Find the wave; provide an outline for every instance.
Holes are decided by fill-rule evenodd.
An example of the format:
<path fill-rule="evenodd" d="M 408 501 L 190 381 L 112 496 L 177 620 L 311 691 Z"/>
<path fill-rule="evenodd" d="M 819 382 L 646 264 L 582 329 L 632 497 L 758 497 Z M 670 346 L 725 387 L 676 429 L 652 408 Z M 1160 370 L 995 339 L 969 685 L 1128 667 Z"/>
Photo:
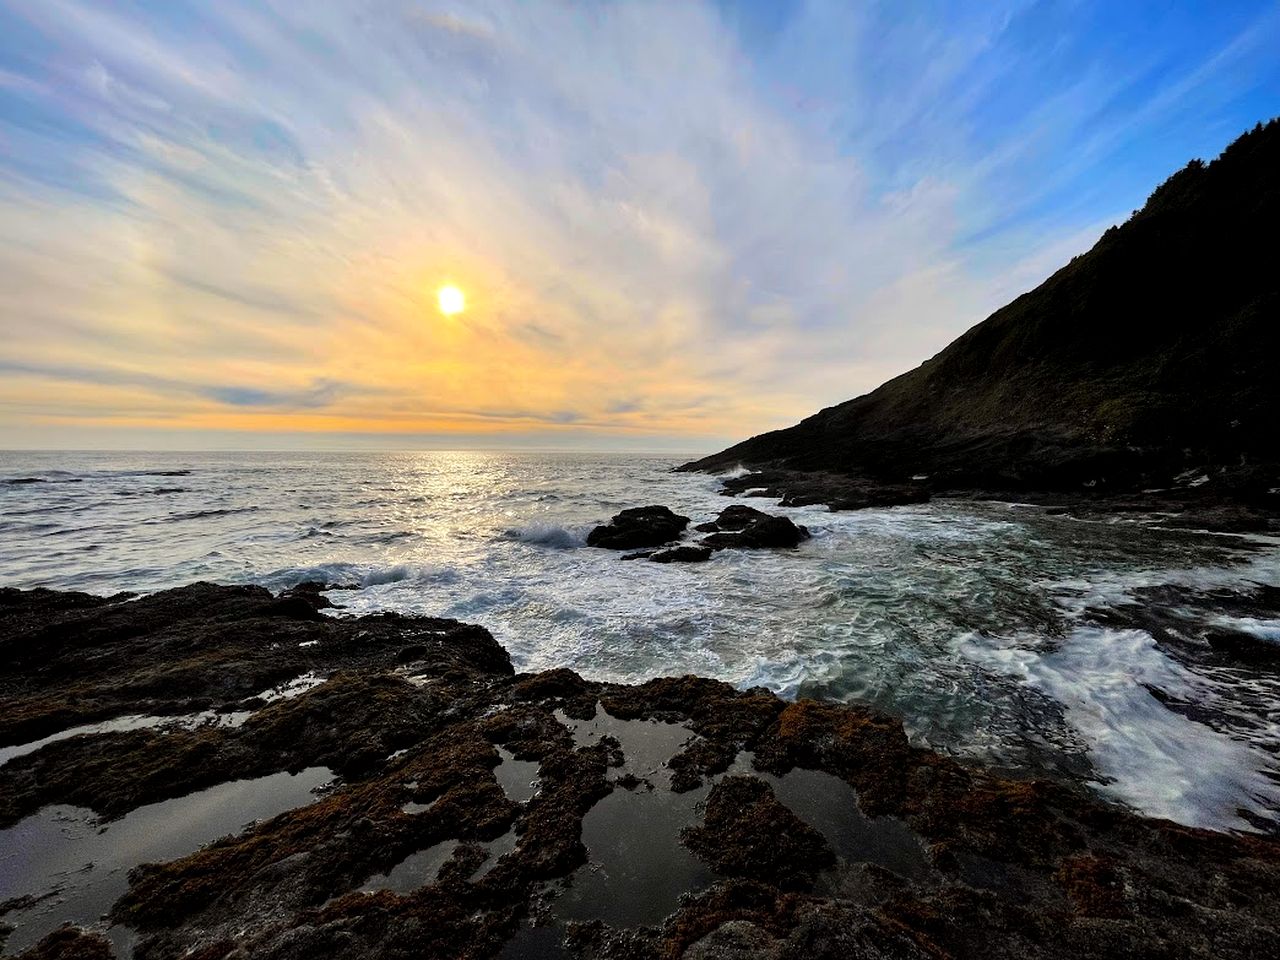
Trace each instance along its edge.
<path fill-rule="evenodd" d="M 1099 777 L 1094 788 L 1147 814 L 1188 825 L 1220 830 L 1251 830 L 1257 828 L 1239 815 L 1242 810 L 1266 820 L 1280 807 L 1280 788 L 1273 778 L 1275 769 L 1263 748 L 1231 737 L 1169 708 L 1152 692 L 1212 707 L 1216 699 L 1212 682 L 1189 671 L 1161 651 L 1153 637 L 1145 631 L 1083 626 L 1075 628 L 1062 643 L 1044 652 L 973 634 L 954 643 L 954 649 L 968 660 L 1051 697 L 1061 705 L 1065 721 L 1083 738 Z"/>
<path fill-rule="evenodd" d="M 370 534 L 360 539 L 365 542 L 377 544 L 389 544 L 411 539 L 415 537 L 415 532 L 407 530 L 394 530 Z"/>
<path fill-rule="evenodd" d="M 181 487 L 158 487 L 144 490 L 135 490 L 123 489 L 115 492 L 117 496 L 124 497 L 134 497 L 158 495 L 167 495 L 181 493 L 191 492 L 189 488 Z"/>
<path fill-rule="evenodd" d="M 740 463 L 729 469 L 715 474 L 717 476 L 726 479 L 735 479 L 751 475 L 758 472 L 747 467 Z"/>
<path fill-rule="evenodd" d="M 257 505 L 244 507 L 209 509 L 171 515 L 160 522 L 178 521 L 202 519 L 239 514 L 256 512 L 260 509 Z"/>
<path fill-rule="evenodd" d="M 408 579 L 414 575 L 414 568 L 407 564 L 398 564 L 387 568 L 376 568 L 366 573 L 360 580 L 360 586 L 365 587 L 398 582 Z"/>
<path fill-rule="evenodd" d="M 552 524 L 535 522 L 507 529 L 503 534 L 503 538 L 530 544 L 561 549 L 570 549 L 585 546 L 585 536 L 564 527 Z"/>

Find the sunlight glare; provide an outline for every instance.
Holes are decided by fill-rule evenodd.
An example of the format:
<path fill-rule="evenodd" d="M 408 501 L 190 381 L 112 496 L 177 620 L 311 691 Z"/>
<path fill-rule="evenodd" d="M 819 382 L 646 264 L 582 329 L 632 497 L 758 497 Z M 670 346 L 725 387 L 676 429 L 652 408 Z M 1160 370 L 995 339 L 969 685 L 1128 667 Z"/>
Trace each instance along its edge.
<path fill-rule="evenodd" d="M 437 294 L 438 305 L 440 312 L 446 316 L 451 316 L 461 313 L 465 308 L 466 303 L 464 293 L 457 287 L 451 284 L 440 287 Z"/>

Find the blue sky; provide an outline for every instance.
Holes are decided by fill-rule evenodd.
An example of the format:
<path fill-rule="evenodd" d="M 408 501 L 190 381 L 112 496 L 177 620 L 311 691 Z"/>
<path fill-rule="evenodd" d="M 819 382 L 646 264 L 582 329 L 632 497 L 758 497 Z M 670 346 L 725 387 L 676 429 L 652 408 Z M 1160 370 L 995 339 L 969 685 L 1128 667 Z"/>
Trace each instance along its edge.
<path fill-rule="evenodd" d="M 1211 158 L 1244 129 L 1280 112 L 1280 2 L 745 3 L 128 2 L 0 1 L 0 446 L 531 446 L 705 449 L 790 422 L 906 370 L 1080 252 L 1191 157 Z M 469 309 L 454 318 L 434 310 L 436 288 L 445 282 L 465 289 Z"/>

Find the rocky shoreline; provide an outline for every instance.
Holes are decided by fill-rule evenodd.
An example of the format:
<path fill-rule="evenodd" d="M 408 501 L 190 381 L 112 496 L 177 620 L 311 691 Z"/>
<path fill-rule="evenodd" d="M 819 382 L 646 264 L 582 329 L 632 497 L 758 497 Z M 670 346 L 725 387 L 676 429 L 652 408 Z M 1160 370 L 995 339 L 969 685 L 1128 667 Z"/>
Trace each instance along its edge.
<path fill-rule="evenodd" d="M 162 863 L 134 863 L 105 923 L 90 915 L 61 930 L 36 889 L 0 905 L 9 953 L 31 958 L 107 957 L 129 948 L 135 957 L 539 957 L 628 958 L 1264 956 L 1280 931 L 1280 842 L 1266 837 L 1213 833 L 1142 818 L 1069 783 L 1016 780 L 909 745 L 899 721 L 854 706 L 783 699 L 695 677 L 658 679 L 634 687 L 590 682 L 566 670 L 520 675 L 487 630 L 455 621 L 394 615 L 332 616 L 319 583 L 274 595 L 259 587 L 196 584 L 139 598 L 0 590 L 0 640 L 4 652 L 0 829 L 12 839 L 54 805 L 102 817 L 107 837 L 161 804 L 205 803 L 221 785 L 316 771 L 333 782 L 305 801 Z M 65 881 L 72 886 L 102 882 L 92 870 Z"/>
<path fill-rule="evenodd" d="M 990 500 L 1036 504 L 1058 513 L 1091 519 L 1110 516 L 1148 514 L 1169 528 L 1231 533 L 1264 533 L 1280 531 L 1280 474 L 1249 470 L 1193 469 L 1165 478 L 1162 485 L 1143 488 L 1085 485 L 1073 488 L 1017 483 L 970 486 L 918 473 L 910 481 L 888 482 L 855 473 L 791 469 L 770 464 L 710 458 L 681 465 L 678 470 L 686 472 L 721 472 L 733 467 L 733 473 L 722 476 L 722 493 L 726 496 L 776 500 L 780 506 L 793 507 L 822 504 L 834 512 L 922 503 L 935 499 Z"/>

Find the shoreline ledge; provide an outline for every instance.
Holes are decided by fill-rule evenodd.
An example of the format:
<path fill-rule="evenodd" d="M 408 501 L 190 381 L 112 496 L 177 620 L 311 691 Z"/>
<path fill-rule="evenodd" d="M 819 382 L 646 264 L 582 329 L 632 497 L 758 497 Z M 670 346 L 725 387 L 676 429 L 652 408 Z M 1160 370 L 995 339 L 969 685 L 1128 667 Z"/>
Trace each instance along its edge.
<path fill-rule="evenodd" d="M 559 956 L 608 960 L 766 958 L 1262 957 L 1280 938 L 1280 842 L 1275 836 L 1217 833 L 1144 818 L 1071 783 L 1010 779 L 984 767 L 910 746 L 899 720 L 861 707 L 809 700 L 785 701 L 768 692 L 685 675 L 630 685 L 591 682 L 566 669 L 519 675 L 487 629 L 450 620 L 392 614 L 328 616 L 324 584 L 308 584 L 274 595 L 262 587 L 198 584 L 139 597 L 0 588 L 1 748 L 25 747 L 0 766 L 0 830 L 10 830 L 53 804 L 89 809 L 110 829 L 143 807 L 227 782 L 327 767 L 338 779 L 311 801 L 165 863 L 136 865 L 109 916 L 140 958 L 490 957 Z M 26 958 L 106 958 L 113 950 L 100 925 L 42 932 Z M 27 898 L 0 903 L 0 938 L 29 941 L 39 906 Z M 153 724 L 59 736 L 124 717 Z M 688 877 L 688 890 L 651 891 L 665 876 Z M 592 871 L 588 860 L 609 860 L 621 849 L 620 869 Z M 408 864 L 419 870 L 414 885 L 394 885 Z"/>

